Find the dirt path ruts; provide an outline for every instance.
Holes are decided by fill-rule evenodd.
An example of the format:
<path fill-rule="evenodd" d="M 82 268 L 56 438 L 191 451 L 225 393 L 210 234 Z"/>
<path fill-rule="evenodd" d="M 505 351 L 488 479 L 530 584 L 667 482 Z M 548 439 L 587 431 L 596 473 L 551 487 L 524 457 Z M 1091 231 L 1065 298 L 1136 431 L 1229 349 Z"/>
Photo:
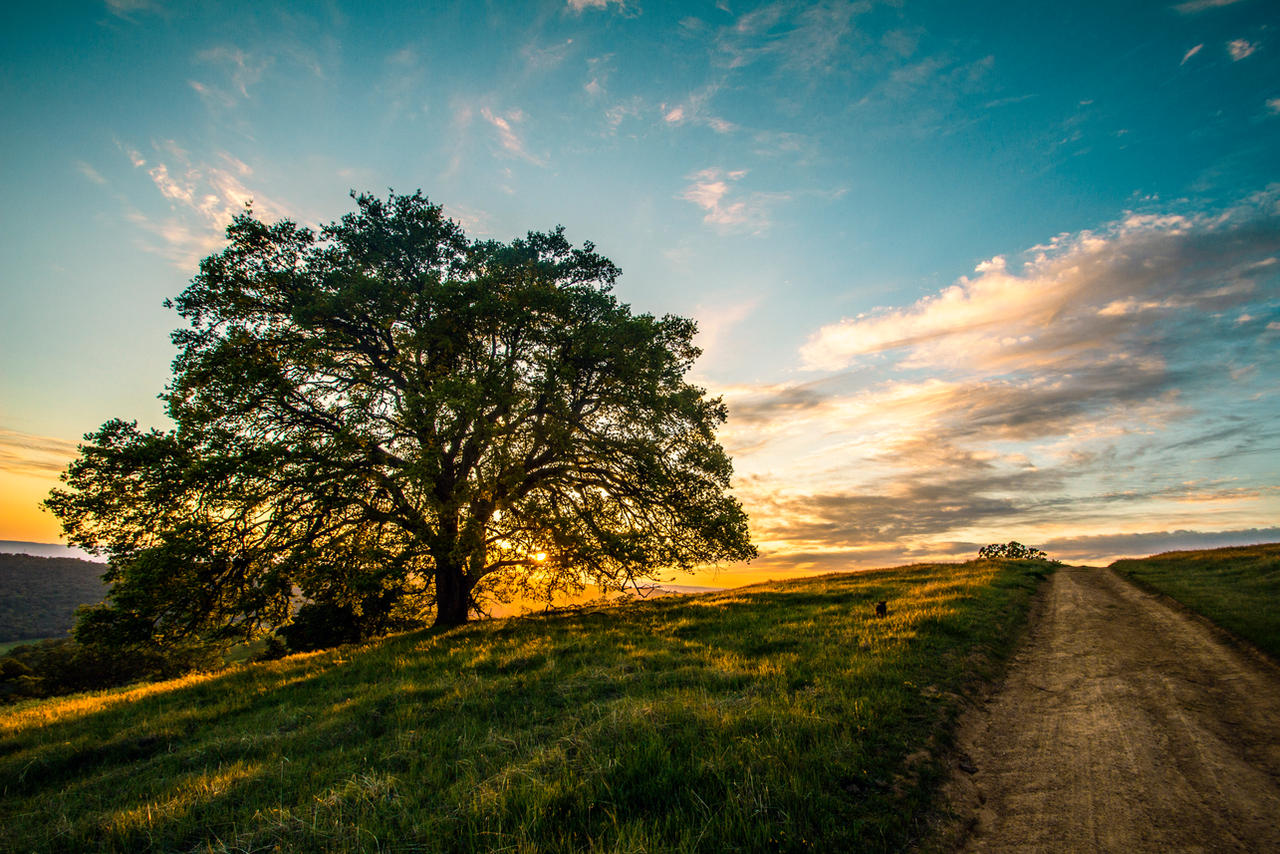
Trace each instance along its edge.
<path fill-rule="evenodd" d="M 1120 852 L 1209 851 L 1280 851 L 1280 666 L 1226 643 L 1203 623 L 1104 569 L 1062 568 L 1050 580 L 1025 643 L 1000 691 L 961 727 L 960 747 L 968 756 L 952 787 L 953 807 L 977 812 L 964 851 L 1116 851 Z"/>

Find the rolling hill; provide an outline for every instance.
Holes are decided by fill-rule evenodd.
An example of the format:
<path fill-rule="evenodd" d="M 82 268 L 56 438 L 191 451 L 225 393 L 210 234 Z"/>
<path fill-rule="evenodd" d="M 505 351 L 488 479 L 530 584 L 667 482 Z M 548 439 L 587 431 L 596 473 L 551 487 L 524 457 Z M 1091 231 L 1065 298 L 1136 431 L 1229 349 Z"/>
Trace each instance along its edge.
<path fill-rule="evenodd" d="M 74 623 L 76 608 L 84 604 L 95 604 L 103 599 L 107 588 L 100 579 L 105 564 L 67 557 L 44 557 L 25 554 L 0 554 L 0 643 L 19 640 L 48 638 L 66 635 Z"/>
<path fill-rule="evenodd" d="M 824 577 L 547 615 L 473 623 L 443 632 L 423 631 L 166 682 L 16 704 L 0 721 L 0 850 L 69 851 L 224 850 L 388 851 L 897 851 L 926 832 L 955 719 L 980 686 L 999 672 L 1017 639 L 1037 583 L 1054 568 L 1041 562 L 984 562 L 920 566 Z"/>

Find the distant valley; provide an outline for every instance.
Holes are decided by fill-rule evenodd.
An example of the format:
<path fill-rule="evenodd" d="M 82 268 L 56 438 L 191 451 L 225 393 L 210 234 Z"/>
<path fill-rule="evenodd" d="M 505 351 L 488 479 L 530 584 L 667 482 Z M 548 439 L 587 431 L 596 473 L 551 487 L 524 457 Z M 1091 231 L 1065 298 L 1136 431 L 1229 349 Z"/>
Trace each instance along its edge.
<path fill-rule="evenodd" d="M 65 636 L 74 624 L 76 610 L 80 605 L 97 603 L 105 597 L 106 587 L 100 577 L 105 569 L 105 564 L 72 557 L 51 557 L 29 554 L 0 553 L 0 643 Z M 47 546 L 52 549 L 68 550 L 64 546 Z"/>

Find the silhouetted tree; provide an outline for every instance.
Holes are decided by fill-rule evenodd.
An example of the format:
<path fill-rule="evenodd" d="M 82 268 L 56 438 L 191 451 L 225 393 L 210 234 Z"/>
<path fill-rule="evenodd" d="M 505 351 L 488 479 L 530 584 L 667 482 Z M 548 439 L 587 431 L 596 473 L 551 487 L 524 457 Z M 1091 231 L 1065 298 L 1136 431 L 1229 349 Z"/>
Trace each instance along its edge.
<path fill-rule="evenodd" d="M 754 557 L 741 504 L 727 494 L 732 465 L 713 432 L 726 418 L 725 406 L 683 379 L 697 355 L 692 320 L 633 313 L 610 293 L 620 270 L 588 244 L 575 249 L 559 229 L 506 243 L 472 241 L 420 193 L 385 199 L 359 195 L 355 212 L 315 232 L 287 220 L 267 225 L 246 211 L 228 227 L 229 246 L 204 260 L 190 286 L 171 304 L 190 323 L 172 336 L 180 349 L 165 397 L 175 430 L 145 432 L 118 420 L 91 434 L 46 504 L 60 517 L 70 541 L 110 557 L 108 603 L 81 621 L 84 638 L 248 637 L 287 622 L 291 598 L 299 593 L 320 610 L 304 620 L 309 630 L 346 621 L 339 634 L 366 636 L 433 615 L 436 626 L 462 624 L 481 596 L 546 595 L 590 583 L 615 589 L 658 570 Z"/>
<path fill-rule="evenodd" d="M 1016 541 L 1012 541 L 1005 544 L 991 544 L 980 548 L 978 555 L 979 559 L 1005 558 L 1010 559 L 1028 559 L 1047 560 L 1048 556 L 1044 551 L 1026 546 Z"/>

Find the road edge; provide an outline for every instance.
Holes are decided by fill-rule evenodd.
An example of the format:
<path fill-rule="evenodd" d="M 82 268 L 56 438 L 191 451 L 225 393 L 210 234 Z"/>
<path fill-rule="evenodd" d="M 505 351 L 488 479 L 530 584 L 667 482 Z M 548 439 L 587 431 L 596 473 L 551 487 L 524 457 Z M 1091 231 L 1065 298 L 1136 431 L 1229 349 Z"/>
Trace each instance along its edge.
<path fill-rule="evenodd" d="M 921 823 L 923 831 L 921 837 L 904 850 L 917 854 L 950 854 L 961 849 L 977 824 L 983 799 L 967 768 L 973 768 L 965 746 L 973 740 L 970 734 L 981 730 L 988 718 L 991 701 L 1003 688 L 1017 660 L 1025 649 L 1048 607 L 1049 589 L 1057 573 L 1064 569 L 1102 569 L 1064 564 L 1056 566 L 1040 580 L 1027 610 L 1026 617 L 1017 629 L 1011 652 L 1001 663 L 999 672 L 976 686 L 965 700 L 947 736 L 946 747 L 939 751 L 937 761 L 944 777 L 932 793 L 932 807 Z"/>

